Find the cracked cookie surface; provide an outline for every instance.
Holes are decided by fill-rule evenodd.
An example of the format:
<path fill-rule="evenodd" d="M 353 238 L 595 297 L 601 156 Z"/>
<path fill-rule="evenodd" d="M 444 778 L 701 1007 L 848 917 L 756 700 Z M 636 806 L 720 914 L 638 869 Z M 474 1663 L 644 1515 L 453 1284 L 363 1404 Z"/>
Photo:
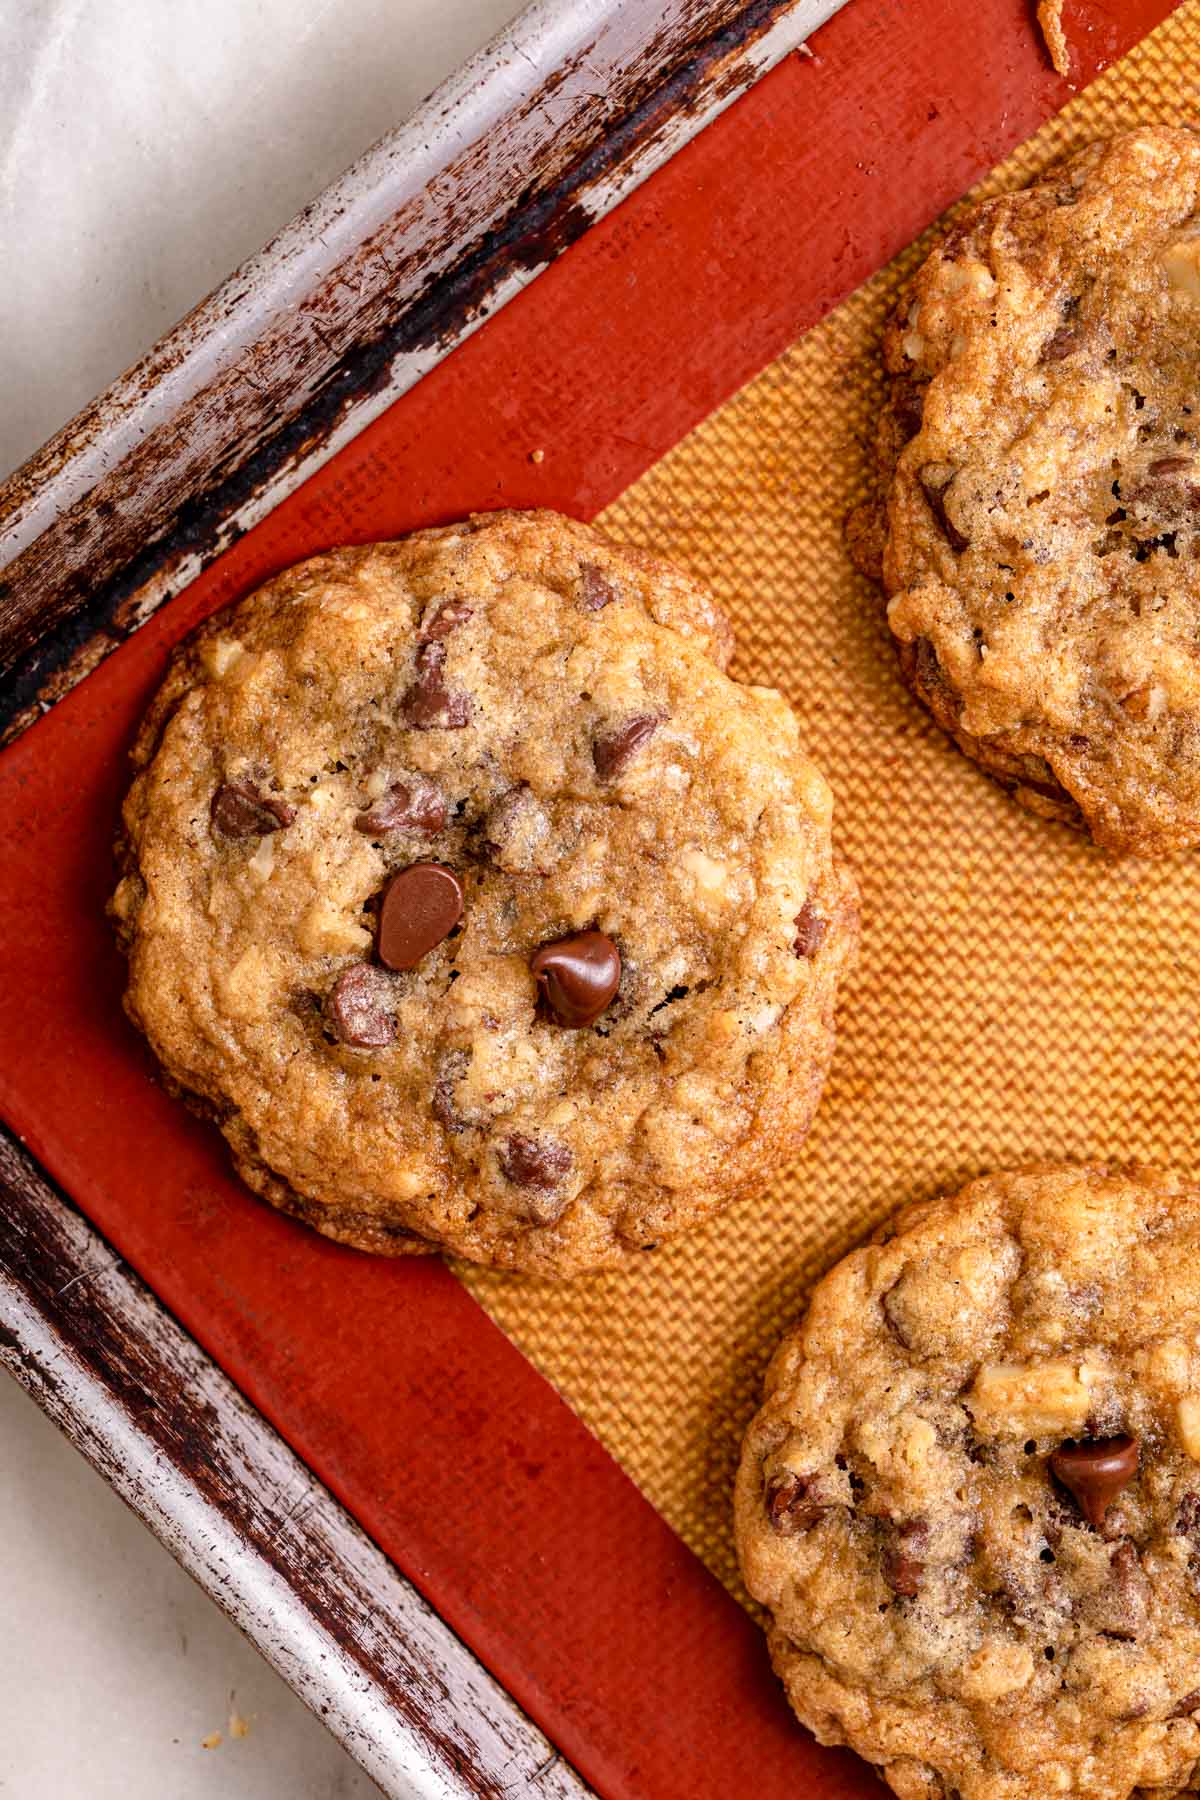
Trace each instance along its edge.
<path fill-rule="evenodd" d="M 856 941 L 856 890 L 832 857 L 830 789 L 800 748 L 795 718 L 778 694 L 729 679 L 730 628 L 704 588 L 680 571 L 554 514 L 495 514 L 393 543 L 336 551 L 287 571 L 181 645 L 136 743 L 113 912 L 130 961 L 127 1006 L 174 1084 L 218 1122 L 250 1187 L 329 1235 L 370 1250 L 401 1253 L 439 1248 L 499 1266 L 563 1275 L 636 1255 L 759 1183 L 797 1147 L 811 1119 L 832 1048 L 835 985 Z"/>
<path fill-rule="evenodd" d="M 906 679 L 947 732 L 1030 809 L 1086 829 L 1105 847 L 1162 855 L 1200 841 L 1200 135 L 1151 127 L 1091 146 L 1026 190 L 986 201 L 960 220 L 920 270 L 885 334 L 891 390 L 879 430 L 880 496 L 848 521 L 850 551 L 861 568 L 883 580 Z"/>
<path fill-rule="evenodd" d="M 876 1241 L 844 1258 L 816 1288 L 806 1320 L 782 1342 L 767 1375 L 764 1404 L 748 1430 L 737 1484 L 736 1531 L 747 1587 L 771 1612 L 770 1652 L 796 1714 L 826 1743 L 847 1743 L 880 1768 L 902 1800 L 1021 1800 L 1069 1792 L 1106 1800 L 1200 1791 L 1200 1191 L 1155 1171 L 1040 1167 L 978 1179 L 954 1196 L 908 1207 Z"/>

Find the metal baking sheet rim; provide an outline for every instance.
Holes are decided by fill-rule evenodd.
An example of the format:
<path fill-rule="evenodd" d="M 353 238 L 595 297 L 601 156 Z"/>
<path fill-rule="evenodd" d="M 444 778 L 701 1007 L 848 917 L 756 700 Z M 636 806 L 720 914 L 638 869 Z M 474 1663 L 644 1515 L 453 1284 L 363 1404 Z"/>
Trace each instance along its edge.
<path fill-rule="evenodd" d="M 433 1800 L 529 1791 L 566 1800 L 591 1792 L 534 1725 L 216 1367 L 5 1133 L 0 1135 L 0 1181 L 8 1221 L 0 1279 L 0 1359 L 389 1795 Z M 617 58 L 638 44 L 670 49 L 673 29 L 723 10 L 674 0 L 629 9 L 618 0 L 541 1 L 437 92 L 415 117 L 383 141 L 0 488 L 0 603 L 10 595 L 41 540 L 90 507 L 101 532 L 118 501 L 98 498 L 145 445 L 224 378 L 248 375 L 268 322 L 295 312 L 299 292 L 327 280 L 414 197 L 434 190 L 461 151 L 496 136 L 555 70 L 584 67 L 600 42 Z M 47 692 L 11 711 L 8 736 L 16 735 L 228 545 L 276 505 L 536 277 L 570 241 L 609 211 L 846 0 L 790 0 L 724 11 L 730 39 L 652 133 L 572 188 L 573 229 L 534 261 L 500 272 L 451 331 L 419 350 L 398 351 L 319 443 L 301 445 L 195 548 L 176 551 L 130 591 L 119 631 L 87 642 Z M 139 1363 L 174 1390 L 170 1420 L 132 1404 Z M 86 524 L 72 539 L 80 568 L 91 550 Z M 560 105 L 572 103 L 571 76 L 552 84 Z"/>
<path fill-rule="evenodd" d="M 0 743 L 10 741 L 215 558 L 439 363 L 847 0 L 539 0 L 408 120 L 385 138 L 0 487 Z"/>

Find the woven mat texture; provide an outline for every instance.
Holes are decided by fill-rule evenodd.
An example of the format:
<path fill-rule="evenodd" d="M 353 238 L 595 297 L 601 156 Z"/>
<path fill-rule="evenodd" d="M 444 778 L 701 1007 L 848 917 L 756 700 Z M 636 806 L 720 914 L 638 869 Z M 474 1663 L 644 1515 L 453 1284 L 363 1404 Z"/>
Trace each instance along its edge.
<path fill-rule="evenodd" d="M 1138 1159 L 1200 1174 L 1194 1114 L 1200 1055 L 1200 856 L 1147 865 L 1108 857 L 1068 831 L 1023 813 L 952 747 L 903 690 L 877 592 L 847 565 L 840 522 L 865 489 L 872 424 L 882 391 L 875 347 L 896 292 L 935 239 L 936 226 L 759 375 L 614 503 L 599 521 L 618 537 L 661 551 L 710 581 L 738 628 L 737 676 L 781 688 L 799 715 L 809 748 L 835 788 L 837 841 L 858 872 L 864 898 L 861 965 L 843 991 L 837 1055 L 817 1120 L 799 1163 L 711 1226 L 622 1271 L 561 1286 L 459 1268 L 467 1287 L 574 1408 L 686 1542 L 743 1599 L 730 1537 L 730 1492 L 741 1433 L 754 1408 L 767 1356 L 818 1276 L 901 1203 L 990 1168 L 1041 1158 Z M 971 196 L 1025 184 L 1051 161 L 1094 138 L 1141 123 L 1200 123 L 1200 0 L 1191 0 L 1018 151 Z"/>

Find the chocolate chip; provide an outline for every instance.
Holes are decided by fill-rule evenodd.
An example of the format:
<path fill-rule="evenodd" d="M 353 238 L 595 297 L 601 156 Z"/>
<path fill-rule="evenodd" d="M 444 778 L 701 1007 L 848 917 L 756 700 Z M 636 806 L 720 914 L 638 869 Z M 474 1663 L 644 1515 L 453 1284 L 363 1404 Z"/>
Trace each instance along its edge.
<path fill-rule="evenodd" d="M 593 741 L 592 754 L 596 775 L 603 780 L 607 780 L 622 772 L 638 751 L 654 734 L 662 720 L 662 715 L 639 713 L 614 730 L 598 733 Z"/>
<path fill-rule="evenodd" d="M 590 1026 L 599 1018 L 617 992 L 621 976 L 621 960 L 616 945 L 606 934 L 592 929 L 544 945 L 530 958 L 530 967 L 555 1018 L 563 1025 L 574 1027 Z"/>
<path fill-rule="evenodd" d="M 462 601 L 443 601 L 422 623 L 420 637 L 423 642 L 444 640 L 451 632 L 468 622 L 473 615 L 473 608 Z"/>
<path fill-rule="evenodd" d="M 457 1133 L 465 1129 L 465 1124 L 453 1110 L 453 1087 L 449 1080 L 443 1078 L 438 1080 L 434 1087 L 431 1102 L 431 1110 L 435 1118 L 449 1131 Z"/>
<path fill-rule="evenodd" d="M 1154 460 L 1149 464 L 1147 472 L 1150 477 L 1155 479 L 1167 477 L 1189 470 L 1193 467 L 1193 457 L 1186 455 L 1171 455 Z"/>
<path fill-rule="evenodd" d="M 800 958 L 810 958 L 816 954 L 825 939 L 829 922 L 814 910 L 810 902 L 806 900 L 793 922 L 797 932 L 793 944 L 794 954 Z"/>
<path fill-rule="evenodd" d="M 401 700 L 401 712 L 406 722 L 416 730 L 458 729 L 467 725 L 471 716 L 471 702 L 465 694 L 447 690 L 444 677 L 446 650 L 444 644 L 436 642 L 423 642 L 418 646 L 415 663 L 414 679 Z"/>
<path fill-rule="evenodd" d="M 922 467 L 918 472 L 918 478 L 934 519 L 953 550 L 959 554 L 968 547 L 969 541 L 948 516 L 945 503 L 945 496 L 955 477 L 953 473 L 946 475 L 940 471 L 940 465 L 930 464 Z"/>
<path fill-rule="evenodd" d="M 925 1562 L 915 1553 L 922 1549 L 928 1538 L 928 1523 L 918 1518 L 897 1529 L 894 1542 L 885 1548 L 882 1555 L 881 1568 L 884 1579 L 897 1595 L 904 1598 L 915 1598 L 925 1571 Z"/>
<path fill-rule="evenodd" d="M 918 696 L 930 708 L 938 722 L 948 729 L 953 729 L 962 710 L 962 701 L 951 686 L 942 668 L 934 646 L 928 638 L 919 637 L 901 648 L 902 664 Z"/>
<path fill-rule="evenodd" d="M 470 1059 L 467 1052 L 459 1050 L 450 1053 L 442 1060 L 431 1099 L 431 1109 L 436 1119 L 450 1132 L 458 1133 L 466 1129 L 466 1122 L 457 1110 L 456 1097 L 456 1088 L 459 1081 L 466 1072 Z"/>
<path fill-rule="evenodd" d="M 392 1011 L 392 986 L 383 972 L 365 963 L 358 963 L 342 971 L 329 991 L 326 1004 L 327 1017 L 338 1039 L 345 1045 L 362 1048 L 382 1047 L 394 1042 L 398 1025 Z"/>
<path fill-rule="evenodd" d="M 892 410 L 901 433 L 906 441 L 916 436 L 922 425 L 927 384 L 905 376 L 898 376 L 893 379 L 890 398 Z"/>
<path fill-rule="evenodd" d="M 912 1350 L 913 1343 L 908 1330 L 908 1322 L 904 1315 L 900 1299 L 897 1295 L 903 1276 L 893 1286 L 882 1295 L 880 1303 L 886 1326 L 898 1343 L 906 1350 Z"/>
<path fill-rule="evenodd" d="M 415 863 L 393 877 L 385 891 L 380 906 L 376 946 L 380 961 L 391 970 L 411 970 L 430 951 L 442 942 L 461 918 L 464 901 L 463 888 L 456 874 L 444 865 L 432 862 Z"/>
<path fill-rule="evenodd" d="M 831 1509 L 814 1497 L 815 1477 L 802 1477 L 791 1471 L 784 1471 L 771 1479 L 766 1488 L 765 1503 L 769 1522 L 777 1533 L 784 1536 L 797 1536 L 811 1530 Z"/>
<path fill-rule="evenodd" d="M 1134 1641 L 1142 1634 L 1147 1623 L 1153 1596 L 1149 1581 L 1141 1566 L 1136 1547 L 1126 1539 L 1117 1545 L 1110 1556 L 1108 1581 L 1097 1590 L 1076 1599 L 1073 1610 L 1080 1623 L 1111 1638 Z"/>
<path fill-rule="evenodd" d="M 1189 1692 L 1180 1698 L 1166 1715 L 1167 1718 L 1177 1718 L 1189 1716 L 1200 1709 L 1200 1688 Z"/>
<path fill-rule="evenodd" d="M 1038 359 L 1043 363 L 1056 362 L 1074 354 L 1082 347 L 1083 337 L 1079 330 L 1069 325 L 1059 326 L 1043 346 Z"/>
<path fill-rule="evenodd" d="M 1138 1472 L 1140 1453 L 1138 1438 L 1129 1434 L 1120 1434 L 1113 1437 L 1068 1441 L 1051 1455 L 1049 1462 L 1053 1474 L 1072 1495 L 1087 1521 L 1098 1529 L 1103 1525 L 1108 1508 Z"/>
<path fill-rule="evenodd" d="M 436 835 L 445 825 L 447 814 L 446 800 L 438 787 L 425 776 L 418 774 L 405 777 L 405 781 L 394 783 L 388 792 L 355 817 L 355 828 L 366 835 L 381 836 L 397 830 L 404 830 L 419 835 Z"/>
<path fill-rule="evenodd" d="M 1200 1496 L 1194 1493 L 1186 1493 L 1180 1501 L 1174 1529 L 1176 1535 L 1186 1536 L 1193 1539 L 1200 1549 Z"/>
<path fill-rule="evenodd" d="M 591 563 L 582 563 L 581 568 L 581 586 L 580 605 L 583 611 L 598 611 L 617 600 L 618 596 L 616 590 L 597 566 Z"/>
<path fill-rule="evenodd" d="M 499 1166 L 506 1179 L 518 1187 L 544 1191 L 554 1190 L 566 1177 L 574 1164 L 570 1148 L 555 1139 L 515 1133 L 505 1139 L 498 1152 Z"/>
<path fill-rule="evenodd" d="M 885 1581 L 898 1596 L 913 1599 L 919 1591 L 920 1580 L 924 1572 L 924 1564 L 920 1561 L 894 1549 L 889 1549 L 883 1555 L 882 1570 Z"/>
<path fill-rule="evenodd" d="M 227 782 L 218 787 L 212 798 L 210 814 L 213 827 L 223 835 L 232 838 L 245 838 L 264 835 L 290 825 L 296 819 L 296 809 L 278 797 L 262 791 L 250 782 Z"/>

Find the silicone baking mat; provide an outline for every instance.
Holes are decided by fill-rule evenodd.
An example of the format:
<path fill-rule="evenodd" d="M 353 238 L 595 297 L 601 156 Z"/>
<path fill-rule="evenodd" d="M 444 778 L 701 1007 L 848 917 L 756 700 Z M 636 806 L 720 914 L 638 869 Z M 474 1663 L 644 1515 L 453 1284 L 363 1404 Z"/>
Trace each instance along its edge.
<path fill-rule="evenodd" d="M 567 1304 L 551 1284 L 459 1271 L 477 1297 L 600 1437 L 657 1507 L 739 1597 L 728 1501 L 739 1444 L 769 1353 L 819 1274 L 903 1201 L 993 1167 L 1046 1157 L 1140 1160 L 1200 1171 L 1195 1097 L 1200 1055 L 1200 863 L 1192 856 L 1154 865 L 1107 857 L 1069 830 L 1026 815 L 956 751 L 901 685 L 878 591 L 851 570 L 840 541 L 844 513 L 864 492 L 881 389 L 877 350 L 884 318 L 938 231 L 921 237 L 715 413 L 600 516 L 612 534 L 662 550 L 710 580 L 738 629 L 737 677 L 780 687 L 800 717 L 807 746 L 835 788 L 835 838 L 863 887 L 863 936 L 859 969 L 844 989 L 834 1070 L 803 1158 L 762 1196 L 734 1207 L 704 1233 L 667 1245 L 634 1280 L 607 1273 L 582 1284 Z M 1005 161 L 969 198 L 1026 183 L 1051 161 L 1094 138 L 1141 123 L 1200 124 L 1200 6 L 1193 0 Z"/>
<path fill-rule="evenodd" d="M 852 0 L 800 57 L 783 64 L 224 556 L 1 757 L 0 1109 L 30 1149 L 608 1800 L 682 1800 L 743 1791 L 748 1768 L 760 1800 L 874 1793 L 874 1778 L 849 1756 L 819 1750 L 787 1717 L 754 1623 L 733 1598 L 726 1492 L 736 1444 L 770 1343 L 821 1269 L 894 1205 L 976 1168 L 1034 1154 L 1139 1156 L 1188 1166 L 1198 952 L 1195 858 L 1144 867 L 1111 862 L 1065 832 L 1023 815 L 952 750 L 902 695 L 876 596 L 850 576 L 839 543 L 840 517 L 860 492 L 873 390 L 872 341 L 899 268 L 859 286 L 1070 97 L 1046 66 L 1026 0 L 975 0 L 970 28 L 981 55 L 963 54 L 961 0 Z M 122 975 L 102 914 L 127 743 L 173 643 L 198 618 L 313 549 L 396 533 L 488 505 L 555 504 L 673 553 L 713 581 L 741 627 L 740 670 L 785 687 L 838 794 L 838 838 L 864 882 L 864 961 L 846 991 L 835 1071 L 801 1164 L 769 1193 L 628 1273 L 557 1288 L 363 1256 L 324 1242 L 255 1201 L 232 1177 L 219 1139 L 167 1098 L 118 1007 Z M 1017 179 L 1071 141 L 1142 118 L 1185 119 L 1200 60 L 1200 2 L 1079 0 L 1066 14 L 1083 78 L 1171 17 L 1001 173 Z"/>

